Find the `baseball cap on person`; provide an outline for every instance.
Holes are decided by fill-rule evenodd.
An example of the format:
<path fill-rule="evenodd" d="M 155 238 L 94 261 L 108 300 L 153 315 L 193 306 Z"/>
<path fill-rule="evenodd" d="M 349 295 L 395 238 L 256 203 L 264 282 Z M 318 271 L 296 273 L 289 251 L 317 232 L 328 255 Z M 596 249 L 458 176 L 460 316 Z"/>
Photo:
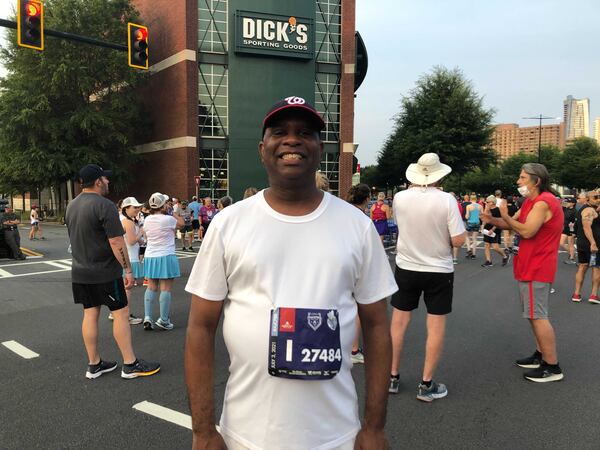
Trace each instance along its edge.
<path fill-rule="evenodd" d="M 150 196 L 149 202 L 148 202 L 150 207 L 156 209 L 160 208 L 165 205 L 165 204 L 169 198 L 167 195 L 156 192 Z"/>
<path fill-rule="evenodd" d="M 296 96 L 291 96 L 280 100 L 271 107 L 267 113 L 263 121 L 263 136 L 266 129 L 277 116 L 284 111 L 295 110 L 303 113 L 312 119 L 316 126 L 318 131 L 322 131 L 325 127 L 325 123 L 323 119 L 316 109 L 303 98 Z"/>
<path fill-rule="evenodd" d="M 139 203 L 135 197 L 126 197 L 122 202 L 121 207 L 123 208 L 131 206 L 138 207 L 144 206 L 140 203 Z"/>
<path fill-rule="evenodd" d="M 88 164 L 82 168 L 79 172 L 79 178 L 82 184 L 86 184 L 95 181 L 103 176 L 107 177 L 112 176 L 112 171 L 103 169 L 99 166 L 95 164 Z"/>

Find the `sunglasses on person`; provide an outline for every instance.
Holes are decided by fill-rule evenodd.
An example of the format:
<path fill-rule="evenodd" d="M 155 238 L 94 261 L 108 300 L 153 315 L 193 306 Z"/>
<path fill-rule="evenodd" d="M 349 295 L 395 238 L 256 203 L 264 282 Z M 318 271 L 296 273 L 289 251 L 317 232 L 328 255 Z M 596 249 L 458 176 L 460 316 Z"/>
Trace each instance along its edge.
<path fill-rule="evenodd" d="M 593 195 L 595 196 L 591 196 L 591 198 L 596 200 L 599 199 L 600 199 L 600 195 Z"/>

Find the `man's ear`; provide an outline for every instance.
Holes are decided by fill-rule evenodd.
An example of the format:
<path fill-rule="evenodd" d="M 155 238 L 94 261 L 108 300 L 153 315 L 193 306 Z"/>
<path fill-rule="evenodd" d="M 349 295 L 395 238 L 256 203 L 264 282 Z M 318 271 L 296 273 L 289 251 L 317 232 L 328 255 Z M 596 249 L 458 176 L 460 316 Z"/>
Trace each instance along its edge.
<path fill-rule="evenodd" d="M 264 142 L 262 141 L 260 141 L 258 147 L 258 151 L 261 162 L 262 163 L 264 163 Z"/>

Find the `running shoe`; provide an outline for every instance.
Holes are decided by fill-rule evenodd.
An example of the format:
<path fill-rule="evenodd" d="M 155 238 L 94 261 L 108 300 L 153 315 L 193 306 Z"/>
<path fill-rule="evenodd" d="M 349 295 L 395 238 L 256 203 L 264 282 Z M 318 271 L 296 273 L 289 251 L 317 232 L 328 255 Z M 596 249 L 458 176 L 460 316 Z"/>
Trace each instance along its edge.
<path fill-rule="evenodd" d="M 484 262 L 481 266 L 481 267 L 490 268 L 488 267 L 493 267 L 493 263 L 491 261 L 488 261 Z"/>
<path fill-rule="evenodd" d="M 131 314 L 130 313 L 129 319 L 129 323 L 132 325 L 136 325 L 142 323 L 142 319 Z M 114 320 L 114 317 L 112 313 L 113 312 L 109 313 L 108 318 L 110 321 Z"/>
<path fill-rule="evenodd" d="M 143 323 L 143 327 L 145 331 L 149 331 L 153 330 L 153 323 L 151 319 L 147 317 L 145 317 Z"/>
<path fill-rule="evenodd" d="M 564 377 L 564 376 L 558 364 L 554 366 L 549 365 L 544 361 L 542 361 L 540 367 L 534 369 L 524 373 L 524 378 L 530 381 L 543 383 L 548 382 L 561 381 Z"/>
<path fill-rule="evenodd" d="M 453 263 L 454 265 L 458 265 L 458 259 L 454 258 L 453 259 Z"/>
<path fill-rule="evenodd" d="M 470 259 L 476 259 L 476 255 L 475 254 L 471 254 L 470 257 Z"/>
<path fill-rule="evenodd" d="M 577 263 L 575 259 L 572 259 L 570 258 L 562 262 L 565 264 L 572 265 L 576 265 Z"/>
<path fill-rule="evenodd" d="M 399 390 L 399 386 L 400 382 L 399 377 L 395 377 L 391 376 L 390 379 L 390 385 L 388 391 L 389 393 L 393 394 L 397 394 Z"/>
<path fill-rule="evenodd" d="M 123 365 L 122 370 L 121 377 L 125 379 L 131 379 L 136 378 L 142 376 L 150 376 L 155 374 L 160 371 L 160 363 L 148 362 L 143 360 L 137 359 L 134 363 L 130 365 Z"/>
<path fill-rule="evenodd" d="M 93 365 L 88 363 L 88 368 L 85 375 L 87 379 L 94 379 L 100 377 L 102 374 L 110 372 L 116 369 L 117 363 L 113 361 L 105 361 L 101 360 L 98 364 Z"/>
<path fill-rule="evenodd" d="M 511 253 L 507 253 L 505 257 L 503 258 L 502 259 L 502 265 L 503 267 L 507 265 L 510 260 L 511 255 L 509 254 Z"/>
<path fill-rule="evenodd" d="M 146 278 L 144 278 L 143 282 L 143 286 L 146 286 L 144 287 L 148 286 L 148 279 Z"/>
<path fill-rule="evenodd" d="M 170 320 L 166 322 L 162 321 L 163 320 L 159 318 L 155 323 L 155 325 L 164 330 L 171 330 L 175 327 L 174 326 L 170 321 Z"/>
<path fill-rule="evenodd" d="M 353 364 L 364 364 L 364 356 L 361 350 L 360 349 L 356 351 L 356 353 L 353 351 L 351 354 L 351 360 Z"/>
<path fill-rule="evenodd" d="M 431 402 L 434 400 L 439 399 L 445 397 L 448 393 L 447 389 L 445 385 L 440 383 L 440 384 L 432 381 L 430 386 L 428 388 L 425 384 L 420 383 L 418 387 L 417 399 L 426 402 Z"/>
<path fill-rule="evenodd" d="M 598 296 L 596 295 L 591 295 L 588 300 L 589 303 L 596 304 L 600 304 L 600 300 Z"/>
<path fill-rule="evenodd" d="M 542 355 L 537 349 L 531 356 L 517 360 L 515 362 L 517 366 L 524 368 L 534 369 L 540 367 L 542 360 Z"/>
<path fill-rule="evenodd" d="M 136 325 L 142 323 L 142 318 L 137 317 L 131 314 L 130 313 L 129 320 L 130 325 Z"/>
<path fill-rule="evenodd" d="M 581 295 L 579 294 L 573 294 L 571 299 L 573 303 L 574 302 L 581 302 Z"/>
<path fill-rule="evenodd" d="M 556 291 L 556 289 L 552 287 L 551 286 L 550 293 L 550 294 L 554 294 Z"/>

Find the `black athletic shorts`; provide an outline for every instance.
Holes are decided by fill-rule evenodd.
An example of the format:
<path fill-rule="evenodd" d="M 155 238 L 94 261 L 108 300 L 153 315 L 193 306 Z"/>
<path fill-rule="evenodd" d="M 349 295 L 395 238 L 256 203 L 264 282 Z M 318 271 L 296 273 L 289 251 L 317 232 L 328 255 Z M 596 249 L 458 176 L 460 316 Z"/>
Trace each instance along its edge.
<path fill-rule="evenodd" d="M 117 279 L 106 283 L 94 284 L 88 284 L 72 283 L 72 287 L 74 302 L 83 305 L 84 309 L 105 305 L 112 311 L 120 310 L 128 305 L 124 284 L 122 278 Z"/>
<path fill-rule="evenodd" d="M 406 270 L 395 267 L 395 281 L 400 289 L 392 296 L 391 305 L 397 309 L 404 311 L 411 311 L 418 308 L 419 301 L 422 294 L 423 294 L 426 307 L 429 314 L 438 315 L 445 315 L 451 312 L 452 308 L 453 290 L 454 273 L 445 273 L 419 272 Z"/>
<path fill-rule="evenodd" d="M 183 233 L 188 233 L 192 232 L 192 226 L 190 225 L 184 225 L 184 227 L 180 230 L 182 234 Z"/>
<path fill-rule="evenodd" d="M 572 231 L 571 232 L 570 228 L 567 226 L 563 228 L 562 235 L 572 236 L 576 234 Z"/>
<path fill-rule="evenodd" d="M 198 230 L 200 227 L 200 223 L 198 219 L 194 219 L 193 221 L 192 219 L 192 229 L 194 230 Z"/>
<path fill-rule="evenodd" d="M 578 263 L 581 264 L 589 265 L 592 253 L 590 249 L 591 248 L 580 248 L 578 245 L 577 252 Z M 597 260 L 596 266 L 594 267 L 599 267 L 600 261 Z M 599 255 L 597 255 L 597 259 Z"/>
<path fill-rule="evenodd" d="M 492 237 L 485 235 L 483 235 L 483 240 L 485 243 L 494 244 L 501 244 L 501 230 L 497 230 L 495 231 L 495 235 L 496 236 Z"/>

